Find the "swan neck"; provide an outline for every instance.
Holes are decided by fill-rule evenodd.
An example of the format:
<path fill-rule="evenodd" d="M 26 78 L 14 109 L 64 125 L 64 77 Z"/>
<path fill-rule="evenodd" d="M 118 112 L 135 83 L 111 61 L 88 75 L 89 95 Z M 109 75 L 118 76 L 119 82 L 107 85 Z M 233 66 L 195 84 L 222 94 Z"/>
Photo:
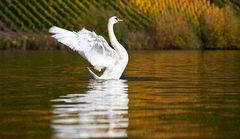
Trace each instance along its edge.
<path fill-rule="evenodd" d="M 116 50 L 117 48 L 116 49 L 117 46 L 116 45 L 120 44 L 117 39 L 113 30 L 113 24 L 112 23 L 108 23 L 108 30 L 110 41 L 112 45 Z"/>
<path fill-rule="evenodd" d="M 118 41 L 113 30 L 113 25 L 110 21 L 110 23 L 108 23 L 108 30 L 110 41 L 112 46 L 117 52 L 121 58 L 123 58 L 128 59 L 128 55 L 125 49 Z"/>

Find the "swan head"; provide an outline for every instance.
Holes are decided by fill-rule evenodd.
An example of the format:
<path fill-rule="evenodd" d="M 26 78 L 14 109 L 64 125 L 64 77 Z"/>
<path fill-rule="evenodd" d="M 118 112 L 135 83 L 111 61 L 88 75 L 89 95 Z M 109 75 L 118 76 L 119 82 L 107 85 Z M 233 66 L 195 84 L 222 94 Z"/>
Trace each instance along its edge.
<path fill-rule="evenodd" d="M 122 21 L 124 20 L 120 19 L 116 16 L 113 16 L 109 18 L 108 23 L 114 24 L 118 22 Z"/>

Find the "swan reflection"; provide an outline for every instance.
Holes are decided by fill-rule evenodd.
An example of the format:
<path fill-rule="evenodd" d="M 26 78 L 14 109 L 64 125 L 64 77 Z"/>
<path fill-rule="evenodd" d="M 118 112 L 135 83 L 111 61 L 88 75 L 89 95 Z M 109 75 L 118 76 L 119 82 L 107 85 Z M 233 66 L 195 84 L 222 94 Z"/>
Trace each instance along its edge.
<path fill-rule="evenodd" d="M 128 114 L 128 101 L 129 103 L 128 94 L 128 86 L 125 80 L 90 80 L 88 87 L 88 91 L 77 94 L 70 94 L 63 96 L 61 96 L 57 99 L 51 100 L 54 104 L 52 105 L 52 109 L 53 117 L 51 121 L 51 126 L 54 131 L 55 137 L 62 138 L 78 138 L 101 137 L 126 137 L 127 135 L 128 119 L 126 115 Z"/>

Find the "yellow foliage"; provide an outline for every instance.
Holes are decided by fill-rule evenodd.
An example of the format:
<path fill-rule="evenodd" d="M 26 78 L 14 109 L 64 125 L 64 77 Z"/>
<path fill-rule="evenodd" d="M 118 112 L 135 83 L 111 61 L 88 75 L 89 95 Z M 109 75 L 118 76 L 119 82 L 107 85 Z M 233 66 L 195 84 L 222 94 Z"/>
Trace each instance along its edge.
<path fill-rule="evenodd" d="M 182 14 L 193 24 L 198 28 L 199 24 L 198 20 L 202 14 L 202 12 L 208 13 L 209 14 L 211 10 L 211 8 L 216 8 L 218 7 L 210 4 L 210 0 L 130 0 L 130 4 L 131 3 L 133 7 L 142 13 L 147 15 L 151 18 L 153 19 L 160 14 L 165 14 L 162 12 L 166 10 L 164 9 L 170 9 L 175 12 L 178 12 Z"/>
<path fill-rule="evenodd" d="M 155 25 L 154 26 L 155 32 L 154 36 L 156 41 L 156 46 L 154 47 L 161 49 L 167 49 L 171 48 L 180 49 L 196 49 L 201 47 L 201 43 L 196 34 L 192 31 L 187 22 L 183 19 L 182 15 L 173 11 L 166 10 L 164 15 L 160 15 L 157 17 L 156 18 L 157 21 Z"/>
<path fill-rule="evenodd" d="M 233 11 L 230 7 L 229 8 L 228 6 L 223 9 L 221 9 L 217 7 L 211 7 L 210 11 L 205 11 L 202 17 L 201 18 L 201 24 L 202 39 L 205 43 L 205 47 L 210 49 L 217 48 L 225 49 L 230 48 L 236 48 L 240 45 L 238 44 L 239 38 L 239 23 L 238 19 L 234 16 Z"/>

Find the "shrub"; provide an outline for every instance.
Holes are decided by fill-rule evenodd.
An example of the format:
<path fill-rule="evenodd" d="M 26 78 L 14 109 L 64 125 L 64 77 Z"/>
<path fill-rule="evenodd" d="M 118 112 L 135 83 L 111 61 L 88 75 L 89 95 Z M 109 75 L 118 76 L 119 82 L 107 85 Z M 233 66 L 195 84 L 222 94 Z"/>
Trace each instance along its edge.
<path fill-rule="evenodd" d="M 234 14 L 232 9 L 228 6 L 222 9 L 221 9 L 217 7 L 212 7 L 209 13 L 205 12 L 204 12 L 200 20 L 200 23 L 201 37 L 204 43 L 204 47 L 207 49 L 220 49 L 237 48 L 238 44 L 239 30 L 239 23 L 238 19 Z"/>
<path fill-rule="evenodd" d="M 30 33 L 32 34 L 20 32 L 16 33 L 7 32 L 4 33 L 0 32 L 0 38 L 1 42 L 0 45 L 0 49 L 19 49 L 26 50 L 24 49 L 31 50 L 37 50 L 42 49 L 40 50 L 47 49 L 65 49 L 66 47 L 58 42 L 48 35 L 44 34 L 36 34 Z"/>
<path fill-rule="evenodd" d="M 231 48 L 238 48 L 236 47 L 240 48 L 239 42 L 240 44 L 240 37 L 239 39 L 240 33 L 240 27 L 239 23 L 240 25 L 239 18 L 234 14 L 234 10 L 229 6 L 227 6 L 223 9 L 224 13 L 224 18 L 225 22 L 224 27 L 224 36 L 226 43 L 224 47 Z"/>
<path fill-rule="evenodd" d="M 204 47 L 208 49 L 219 48 L 220 48 L 224 45 L 225 45 L 223 34 L 224 32 L 224 16 L 223 11 L 222 11 L 217 7 L 212 7 L 210 11 L 211 12 L 203 12 L 203 14 L 200 20 L 200 23 L 201 37 L 204 43 Z"/>
<path fill-rule="evenodd" d="M 164 49 L 174 48 L 175 49 L 188 49 L 186 48 L 194 49 L 202 47 L 200 41 L 197 36 L 192 30 L 186 20 L 185 21 L 183 17 L 181 14 L 167 10 L 163 12 L 165 13 L 157 16 L 155 22 L 156 20 L 154 27 L 154 38 L 156 43 L 155 47 L 157 48 Z"/>
<path fill-rule="evenodd" d="M 134 49 L 138 50 L 143 49 L 152 49 L 153 47 L 153 39 L 151 39 L 150 35 L 144 30 L 141 30 L 137 31 L 130 31 L 128 34 L 128 36 L 126 40 L 127 48 L 130 49 Z"/>

